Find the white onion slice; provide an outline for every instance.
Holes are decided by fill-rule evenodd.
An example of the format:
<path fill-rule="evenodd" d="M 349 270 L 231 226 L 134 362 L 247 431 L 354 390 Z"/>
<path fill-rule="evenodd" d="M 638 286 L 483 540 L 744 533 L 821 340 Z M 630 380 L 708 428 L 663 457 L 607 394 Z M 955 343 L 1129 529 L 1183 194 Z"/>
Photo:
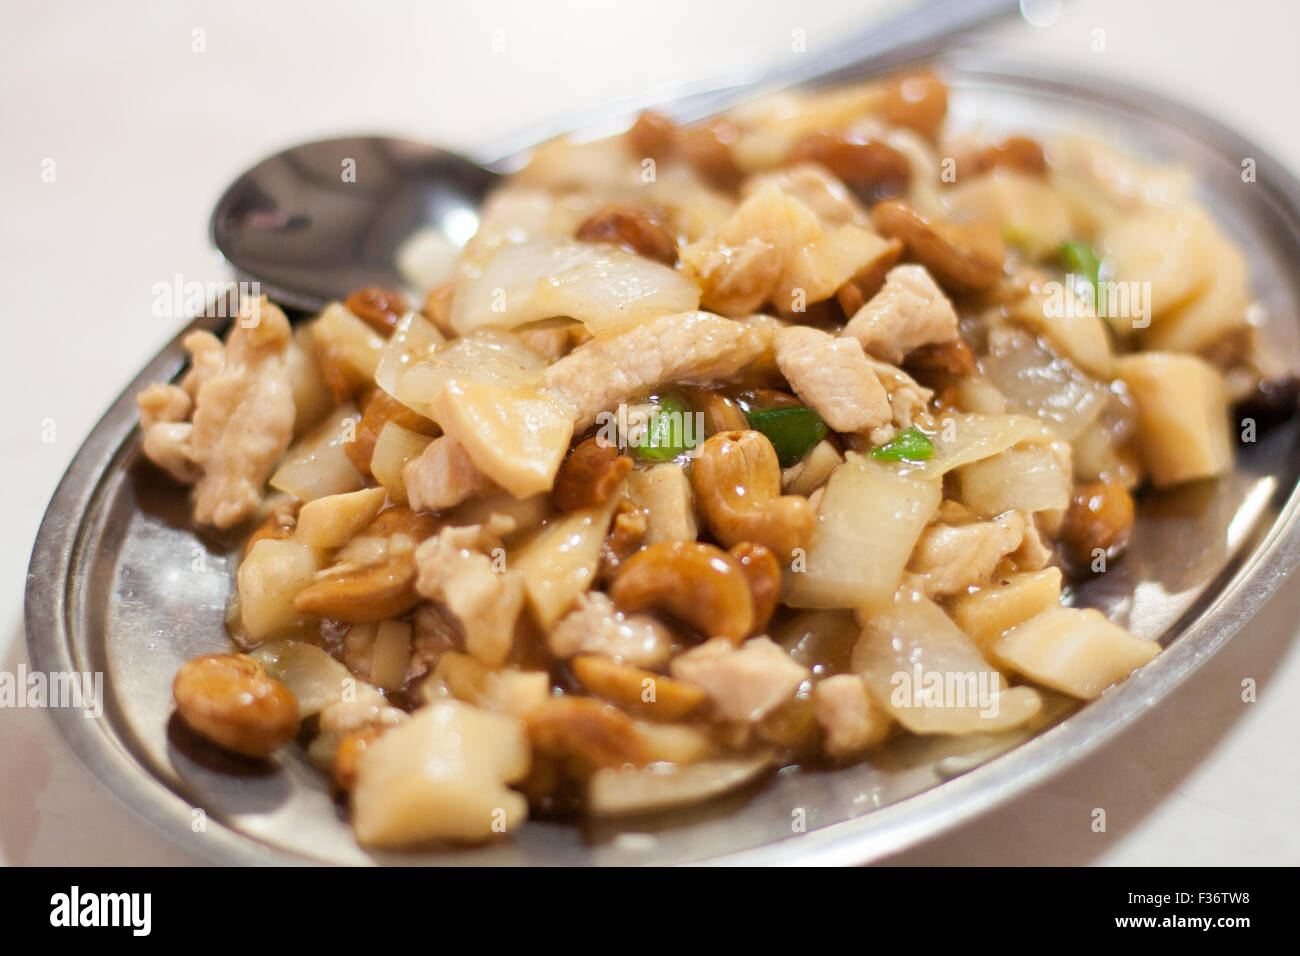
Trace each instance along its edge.
<path fill-rule="evenodd" d="M 1049 444 L 1057 438 L 1044 423 L 1024 415 L 954 414 L 942 418 L 935 433 L 928 436 L 934 448 L 933 457 L 921 462 L 904 461 L 899 472 L 920 480 L 935 480 L 954 469 L 998 454 L 1021 443 Z"/>
<path fill-rule="evenodd" d="M 993 457 L 968 465 L 959 470 L 961 501 L 982 517 L 990 518 L 1011 509 L 1030 515 L 1040 511 L 1063 509 L 1069 506 L 1072 486 L 1071 476 L 1064 471 L 1059 458 L 1046 448 L 1013 448 Z"/>
<path fill-rule="evenodd" d="M 433 439 L 402 427 L 393 422 L 387 422 L 377 437 L 370 465 L 371 472 L 387 492 L 390 499 L 397 504 L 406 504 L 408 500 L 404 476 L 406 463 L 422 454 Z"/>
<path fill-rule="evenodd" d="M 695 310 L 699 303 L 699 290 L 694 284 L 669 267 L 608 244 L 544 238 L 499 248 L 478 277 L 460 282 L 453 298 L 451 323 L 460 335 L 481 327 L 511 328 L 548 317 L 567 316 L 581 321 L 597 337 L 609 337 L 655 317 Z"/>
<path fill-rule="evenodd" d="M 714 760 L 686 765 L 657 762 L 646 766 L 598 770 L 590 779 L 587 808 L 595 816 L 613 816 L 658 811 L 705 801 L 737 789 L 754 780 L 770 766 L 773 757 L 769 750 L 751 756 Z"/>
<path fill-rule="evenodd" d="M 1037 416 L 1049 424 L 1062 439 L 1071 441 L 1104 412 L 1108 399 L 1108 391 L 1105 384 L 1078 369 L 1073 363 L 1058 357 L 1042 347 L 1033 335 L 1018 330 L 991 336 L 991 351 L 979 361 L 988 379 L 1005 398 L 1008 412 Z"/>
<path fill-rule="evenodd" d="M 889 606 L 869 615 L 852 656 L 852 668 L 865 679 L 872 697 L 907 729 L 917 734 L 960 734 L 1001 731 L 1020 725 L 1035 716 L 1043 706 L 1041 696 L 1030 687 L 1008 688 L 1000 673 L 983 658 L 974 642 L 957 627 L 941 608 L 923 595 L 903 589 Z"/>
<path fill-rule="evenodd" d="M 458 339 L 403 368 L 397 378 L 393 394 L 402 403 L 436 421 L 431 405 L 452 382 L 470 382 L 519 388 L 532 387 L 539 383 L 546 359 L 526 346 L 518 337 L 507 331 L 484 328 Z"/>
<path fill-rule="evenodd" d="M 792 607 L 853 608 L 888 600 L 896 590 L 905 565 L 924 526 L 940 504 L 941 484 L 905 476 L 891 467 L 856 456 L 837 467 L 828 479 L 803 571 L 795 564 L 784 599 Z"/>
<path fill-rule="evenodd" d="M 414 364 L 429 357 L 446 344 L 446 339 L 433 324 L 419 313 L 412 312 L 405 315 L 385 346 L 375 371 L 375 383 L 391 396 L 396 398 L 398 381 L 402 373 Z M 427 415 L 427 409 L 411 406 L 414 411 Z"/>
<path fill-rule="evenodd" d="M 330 704 L 343 701 L 345 692 L 356 694 L 356 699 L 361 699 L 362 688 L 368 689 L 377 695 L 378 691 L 353 676 L 347 667 L 318 646 L 295 640 L 272 640 L 259 646 L 249 654 L 261 663 L 269 675 L 284 684 L 298 700 L 300 715 L 304 717 L 317 713 Z"/>
<path fill-rule="evenodd" d="M 338 409 L 289 450 L 269 482 L 272 487 L 305 501 L 331 495 L 355 491 L 363 487 L 364 479 L 345 453 L 346 441 L 355 439 L 356 424 L 360 416 L 355 406 L 349 403 Z"/>

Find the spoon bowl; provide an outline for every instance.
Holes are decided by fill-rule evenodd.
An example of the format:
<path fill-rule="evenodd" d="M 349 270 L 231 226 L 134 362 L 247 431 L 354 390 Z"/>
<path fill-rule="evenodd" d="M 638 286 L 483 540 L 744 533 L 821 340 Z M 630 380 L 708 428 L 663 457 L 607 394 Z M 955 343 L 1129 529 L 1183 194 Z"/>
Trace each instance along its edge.
<path fill-rule="evenodd" d="M 397 267 L 398 249 L 417 230 L 434 228 L 451 247 L 459 247 L 477 229 L 479 205 L 501 176 L 460 155 L 413 141 L 379 136 L 354 136 L 311 142 L 274 154 L 241 175 L 220 198 L 210 223 L 214 244 L 243 278 L 255 280 L 273 300 L 312 312 L 368 283 L 399 288 L 406 284 Z"/>

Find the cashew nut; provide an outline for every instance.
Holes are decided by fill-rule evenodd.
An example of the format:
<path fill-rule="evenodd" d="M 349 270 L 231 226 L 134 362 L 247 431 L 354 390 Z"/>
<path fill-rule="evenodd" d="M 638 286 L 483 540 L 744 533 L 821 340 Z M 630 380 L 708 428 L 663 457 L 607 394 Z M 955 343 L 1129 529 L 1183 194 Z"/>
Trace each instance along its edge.
<path fill-rule="evenodd" d="M 694 463 L 692 479 L 696 498 L 708 528 L 719 542 L 728 547 L 748 542 L 769 547 L 780 562 L 789 561 L 795 549 L 806 547 L 812 534 L 814 513 L 807 499 L 801 496 L 781 496 L 781 470 L 776 452 L 769 440 L 756 430 L 720 432 L 704 442 Z"/>
<path fill-rule="evenodd" d="M 617 705 L 659 720 L 673 721 L 686 717 L 706 700 L 703 690 L 690 683 L 622 663 L 597 653 L 577 656 L 572 663 L 574 675 L 587 690 Z"/>
<path fill-rule="evenodd" d="M 900 75 L 892 79 L 886 84 L 883 97 L 877 108 L 881 117 L 889 124 L 909 128 L 932 140 L 936 139 L 946 116 L 948 101 L 948 89 L 945 83 L 930 70 L 921 70 Z"/>
<path fill-rule="evenodd" d="M 1097 549 L 1113 555 L 1123 550 L 1131 532 L 1135 516 L 1133 499 L 1129 491 L 1117 482 L 1098 481 L 1077 485 L 1060 533 L 1061 541 L 1066 544 L 1077 563 L 1084 567 L 1095 558 Z"/>
<path fill-rule="evenodd" d="M 368 726 L 358 730 L 350 732 L 339 739 L 332 763 L 331 772 L 334 783 L 341 791 L 352 791 L 356 779 L 358 762 L 369 747 L 387 728 L 380 726 Z"/>
<path fill-rule="evenodd" d="M 584 221 L 574 236 L 581 241 L 608 242 L 635 254 L 672 266 L 678 257 L 674 236 L 664 223 L 662 213 L 655 209 L 614 202 L 607 204 Z"/>
<path fill-rule="evenodd" d="M 610 597 L 626 612 L 659 611 L 687 623 L 707 637 L 724 637 L 737 643 L 751 631 L 754 617 L 750 585 L 743 570 L 736 560 L 716 546 L 695 541 L 665 541 L 653 544 L 626 559 L 609 590 Z"/>
<path fill-rule="evenodd" d="M 747 419 L 739 404 L 734 400 L 712 391 L 705 391 L 704 395 L 703 410 L 706 434 L 710 435 L 723 431 L 747 428 Z"/>
<path fill-rule="evenodd" d="M 956 224 L 937 221 L 924 216 L 902 199 L 879 202 L 872 210 L 873 225 L 882 235 L 902 241 L 910 257 L 926 267 L 943 286 L 960 291 L 980 291 L 992 286 L 1002 277 L 1005 247 L 996 232 L 981 223 Z"/>
<path fill-rule="evenodd" d="M 530 711 L 525 719 L 527 734 L 534 747 L 545 755 L 561 758 L 576 758 L 579 764 L 590 770 L 631 764 L 638 765 L 647 762 L 644 745 L 632 721 L 627 715 L 613 707 L 591 698 L 564 695 L 550 698 Z"/>
<path fill-rule="evenodd" d="M 754 619 L 750 633 L 760 633 L 765 629 L 778 602 L 782 585 L 782 576 L 780 563 L 773 551 L 764 545 L 751 542 L 743 542 L 732 547 L 728 552 L 739 564 L 749 583 L 754 612 Z"/>
<path fill-rule="evenodd" d="M 551 494 L 551 502 L 559 510 L 567 512 L 603 505 L 622 484 L 632 466 L 632 459 L 620 453 L 617 447 L 593 436 L 577 444 L 560 465 Z"/>
<path fill-rule="evenodd" d="M 438 531 L 442 521 L 437 515 L 429 513 L 418 513 L 404 505 L 395 505 L 379 513 L 375 518 L 360 534 L 366 536 L 388 538 L 398 533 L 405 534 L 418 543 L 432 536 Z"/>
<path fill-rule="evenodd" d="M 867 201 L 885 196 L 897 196 L 905 191 L 911 176 L 911 166 L 906 156 L 883 142 L 852 137 L 844 134 L 823 131 L 811 133 L 796 143 L 786 160 L 787 166 L 807 162 L 819 163 L 842 181 L 861 198 Z"/>
<path fill-rule="evenodd" d="M 357 289 L 351 293 L 345 301 L 345 308 L 383 336 L 388 337 L 393 333 L 407 309 L 402 292 L 371 285 Z"/>
<path fill-rule="evenodd" d="M 180 718 L 196 733 L 230 751 L 252 757 L 264 757 L 293 739 L 298 730 L 299 710 L 297 699 L 283 684 L 269 676 L 258 660 L 243 654 L 214 654 L 195 658 L 182 665 L 174 680 L 173 692 Z"/>
<path fill-rule="evenodd" d="M 408 555 L 389 558 L 379 563 L 320 575 L 315 582 L 298 593 L 294 600 L 294 608 L 300 613 L 352 623 L 379 621 L 401 616 L 419 603 L 420 597 L 415 588 L 416 570 Z"/>

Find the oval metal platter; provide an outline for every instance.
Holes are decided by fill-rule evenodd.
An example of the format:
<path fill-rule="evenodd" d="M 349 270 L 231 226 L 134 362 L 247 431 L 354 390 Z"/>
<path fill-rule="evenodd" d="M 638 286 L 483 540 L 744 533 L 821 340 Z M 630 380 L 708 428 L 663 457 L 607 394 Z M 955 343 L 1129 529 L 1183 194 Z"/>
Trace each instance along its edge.
<path fill-rule="evenodd" d="M 1144 500 L 1130 551 L 1108 571 L 1075 592 L 1074 603 L 1096 607 L 1142 636 L 1160 640 L 1166 651 L 1125 682 L 1084 707 L 1057 701 L 1044 725 L 1013 737 L 911 739 L 866 762 L 833 772 L 782 771 L 747 791 L 697 808 L 612 824 L 529 823 L 511 840 L 480 847 L 400 854 L 368 852 L 358 847 L 326 781 L 294 747 L 259 771 L 195 755 L 173 723 L 170 683 L 179 665 L 192 655 L 229 649 L 223 620 L 236 563 L 234 541 L 198 535 L 189 523 L 186 496 L 142 459 L 133 394 L 147 383 L 174 379 L 186 361 L 179 337 L 151 361 L 95 428 L 60 483 L 40 529 L 29 570 L 25 613 L 33 669 L 105 673 L 103 716 L 89 720 L 76 710 L 51 710 L 60 730 L 86 767 L 128 806 L 187 851 L 220 863 L 433 864 L 846 864 L 870 861 L 934 835 L 1045 779 L 1115 735 L 1220 648 L 1278 586 L 1300 556 L 1297 498 L 1299 425 L 1292 421 L 1239 448 L 1237 469 L 1231 476 Z M 952 84 L 951 123 L 1048 135 L 1069 130 L 1093 134 L 1144 159 L 1180 161 L 1195 175 L 1200 198 L 1246 250 L 1270 348 L 1293 369 L 1300 368 L 1300 273 L 1300 185 L 1274 160 L 1218 123 L 1183 105 L 1107 81 L 953 53 L 939 62 Z M 1256 160 L 1258 182 L 1242 182 L 1245 157 Z M 808 832 L 792 834 L 792 811 L 803 809 Z M 205 317 L 189 327 L 221 328 L 223 320 Z"/>

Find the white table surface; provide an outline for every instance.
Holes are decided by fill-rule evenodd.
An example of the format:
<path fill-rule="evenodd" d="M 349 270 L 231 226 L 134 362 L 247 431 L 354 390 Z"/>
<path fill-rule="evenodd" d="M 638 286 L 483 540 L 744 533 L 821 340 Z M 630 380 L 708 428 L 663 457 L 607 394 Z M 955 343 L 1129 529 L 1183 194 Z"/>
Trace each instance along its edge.
<path fill-rule="evenodd" d="M 285 145 L 343 131 L 393 131 L 467 150 L 533 124 L 537 119 L 727 69 L 790 57 L 792 30 L 805 30 L 809 56 L 885 4 L 823 0 L 727 2 L 660 0 L 653 4 L 531 3 L 270 3 L 260 0 L 205 2 L 30 3 L 2 0 L 0 105 L 0 263 L 7 297 L 0 343 L 0 424 L 7 470 L 0 502 L 0 670 L 14 672 L 25 659 L 21 598 L 30 543 L 58 477 L 104 408 L 177 327 L 152 316 L 153 284 L 173 278 L 219 280 L 228 276 L 206 237 L 207 215 L 224 185 L 249 163 Z M 1300 620 L 1300 590 L 1289 584 L 1226 649 L 1115 743 L 1045 785 L 971 823 L 896 857 L 899 863 L 1300 864 L 1299 792 L 1300 658 L 1292 640 Z M 1046 28 L 1011 19 L 980 35 L 980 45 L 1142 83 L 1213 112 L 1298 169 L 1300 127 L 1295 124 L 1300 7 L 1292 3 L 1080 0 Z M 193 863 L 118 804 L 76 763 L 39 710 L 0 710 L 0 860 L 15 864 Z M 1242 703 L 1240 683 L 1249 676 L 1258 683 L 1258 701 Z M 1107 810 L 1107 832 L 1090 829 L 1096 807 Z M 1093 52 L 1096 30 L 1105 31 L 1106 51 Z M 55 182 L 41 180 L 48 159 L 54 160 Z M 199 29 L 207 49 L 192 50 Z"/>

